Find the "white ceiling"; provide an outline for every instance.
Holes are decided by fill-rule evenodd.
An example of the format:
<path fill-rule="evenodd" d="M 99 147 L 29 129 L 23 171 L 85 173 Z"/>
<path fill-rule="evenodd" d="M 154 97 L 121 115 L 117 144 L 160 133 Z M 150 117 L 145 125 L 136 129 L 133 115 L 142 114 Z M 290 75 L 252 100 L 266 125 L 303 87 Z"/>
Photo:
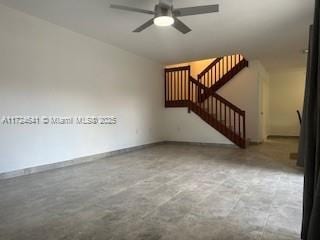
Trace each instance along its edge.
<path fill-rule="evenodd" d="M 149 15 L 119 11 L 109 8 L 110 2 L 153 10 L 154 5 L 157 0 L 31 0 L 0 0 L 1 3 L 9 7 L 14 8 L 72 30 L 112 44 L 124 49 L 160 62 L 165 64 L 169 64 L 213 57 L 239 52 L 243 54 L 249 59 L 259 59 L 271 71 L 282 68 L 301 67 L 305 66 L 306 56 L 302 54 L 302 50 L 307 47 L 309 26 L 312 22 L 314 0 L 197 0 L 174 0 L 175 7 L 184 7 L 209 4 L 220 4 L 220 13 L 186 17 L 180 18 L 193 30 L 190 34 L 184 35 L 172 28 L 160 28 L 153 26 L 138 34 L 131 31 L 149 19 Z"/>

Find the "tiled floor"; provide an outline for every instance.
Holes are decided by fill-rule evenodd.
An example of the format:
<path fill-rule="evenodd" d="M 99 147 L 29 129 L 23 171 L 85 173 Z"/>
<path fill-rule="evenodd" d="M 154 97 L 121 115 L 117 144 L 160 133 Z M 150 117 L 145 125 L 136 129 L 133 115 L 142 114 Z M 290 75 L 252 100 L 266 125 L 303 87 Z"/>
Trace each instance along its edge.
<path fill-rule="evenodd" d="M 144 239 L 153 240 L 162 239 L 187 240 L 191 239 L 216 240 L 295 240 L 299 238 L 301 216 L 303 176 L 301 170 L 295 168 L 295 162 L 288 158 L 290 152 L 295 152 L 297 147 L 296 140 L 274 139 L 262 145 L 252 146 L 245 150 L 218 147 L 178 145 L 174 144 L 161 145 L 147 149 L 86 164 L 9 180 L 0 181 L 0 239 L 46 240 L 53 239 L 94 239 L 101 240 L 114 239 L 119 240 Z"/>

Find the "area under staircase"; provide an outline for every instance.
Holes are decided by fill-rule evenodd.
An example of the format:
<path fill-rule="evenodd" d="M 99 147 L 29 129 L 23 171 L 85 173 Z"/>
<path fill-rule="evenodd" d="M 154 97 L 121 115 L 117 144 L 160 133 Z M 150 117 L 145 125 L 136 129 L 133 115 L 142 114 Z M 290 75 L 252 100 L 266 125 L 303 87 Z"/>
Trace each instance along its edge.
<path fill-rule="evenodd" d="M 234 55 L 216 58 L 213 62 L 200 73 L 196 79 L 191 76 L 191 66 L 185 66 L 165 69 L 165 108 L 180 107 L 185 107 L 196 114 L 203 120 L 222 134 L 235 144 L 242 148 L 246 148 L 246 120 L 244 111 L 218 94 L 217 91 L 230 81 L 241 71 L 248 66 L 248 62 L 241 54 Z"/>

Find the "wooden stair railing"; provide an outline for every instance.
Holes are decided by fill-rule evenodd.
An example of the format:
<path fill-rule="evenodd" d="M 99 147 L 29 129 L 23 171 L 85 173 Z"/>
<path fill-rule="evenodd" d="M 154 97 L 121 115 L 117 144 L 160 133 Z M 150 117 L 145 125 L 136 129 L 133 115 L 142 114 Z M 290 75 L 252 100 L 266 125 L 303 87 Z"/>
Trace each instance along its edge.
<path fill-rule="evenodd" d="M 185 66 L 183 67 L 179 67 L 167 69 L 165 69 L 165 107 L 187 107 L 188 105 L 188 92 L 189 86 L 188 88 L 190 73 L 190 66 Z"/>
<path fill-rule="evenodd" d="M 187 66 L 165 69 L 165 107 L 188 107 L 188 111 L 191 111 L 195 113 L 207 123 L 241 148 L 246 148 L 246 127 L 245 112 L 216 93 L 216 91 L 229 81 L 244 68 L 248 66 L 248 62 L 240 55 L 235 55 L 231 56 L 225 57 L 215 59 L 203 72 L 198 75 L 198 81 L 191 76 L 191 70 L 190 66 Z"/>
<path fill-rule="evenodd" d="M 211 92 L 216 92 L 236 75 L 246 67 L 250 66 L 248 62 L 241 54 L 238 54 L 229 56 L 221 57 L 216 59 L 205 69 L 198 75 L 198 81 L 211 90 L 206 92 L 201 98 L 203 100 L 210 96 Z"/>
<path fill-rule="evenodd" d="M 199 102 L 199 89 L 201 89 L 200 91 L 209 91 L 206 87 L 191 77 L 189 85 L 190 101 L 189 100 L 188 110 L 195 113 L 207 123 L 218 131 L 226 137 L 231 141 L 237 145 L 242 148 L 246 148 L 246 127 L 245 112 L 216 93 L 211 93 L 211 96 L 204 101 Z"/>

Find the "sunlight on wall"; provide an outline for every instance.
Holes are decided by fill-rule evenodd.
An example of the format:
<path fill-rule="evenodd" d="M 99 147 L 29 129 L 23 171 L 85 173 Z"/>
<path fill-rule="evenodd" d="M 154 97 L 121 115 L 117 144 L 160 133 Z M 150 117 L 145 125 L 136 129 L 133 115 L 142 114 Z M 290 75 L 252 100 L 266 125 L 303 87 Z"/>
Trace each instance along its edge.
<path fill-rule="evenodd" d="M 207 59 L 203 60 L 195 61 L 184 63 L 180 63 L 166 66 L 166 68 L 173 68 L 177 67 L 190 66 L 191 68 L 191 76 L 196 79 L 197 79 L 198 74 L 199 74 L 210 64 L 216 59 L 214 58 L 210 59 Z"/>
<path fill-rule="evenodd" d="M 188 100 L 189 92 L 187 85 L 189 81 L 188 72 L 184 69 L 179 69 L 181 70 L 174 69 L 174 71 L 170 72 L 170 68 L 181 68 L 185 67 L 190 66 L 190 74 L 194 79 L 199 81 L 200 83 L 209 88 L 218 81 L 226 74 L 237 64 L 241 62 L 245 58 L 240 54 L 231 55 L 218 58 L 220 59 L 214 58 L 201 60 L 175 64 L 166 66 L 166 70 L 168 70 L 168 74 L 166 74 L 167 83 L 168 87 L 167 91 L 171 101 Z M 195 88 L 192 95 L 196 96 Z M 205 71 L 205 74 L 201 74 Z"/>
<path fill-rule="evenodd" d="M 198 79 L 198 75 L 207 67 L 214 61 L 217 59 L 215 58 L 209 58 L 211 59 L 206 59 L 202 60 L 194 61 L 183 63 L 174 64 L 170 65 L 167 65 L 166 68 L 173 68 L 177 67 L 190 66 L 191 68 L 191 76 L 196 79 Z M 218 68 L 220 71 L 220 73 L 213 70 L 212 70 L 211 74 L 215 75 L 216 74 L 220 74 L 220 76 L 224 75 L 228 70 L 235 66 L 236 62 L 231 58 L 234 57 L 238 54 L 234 54 L 236 55 L 224 56 L 225 63 L 228 58 L 228 66 L 226 65 L 222 66 L 219 66 L 219 63 L 217 64 Z M 242 60 L 244 58 L 240 53 L 240 60 Z"/>

